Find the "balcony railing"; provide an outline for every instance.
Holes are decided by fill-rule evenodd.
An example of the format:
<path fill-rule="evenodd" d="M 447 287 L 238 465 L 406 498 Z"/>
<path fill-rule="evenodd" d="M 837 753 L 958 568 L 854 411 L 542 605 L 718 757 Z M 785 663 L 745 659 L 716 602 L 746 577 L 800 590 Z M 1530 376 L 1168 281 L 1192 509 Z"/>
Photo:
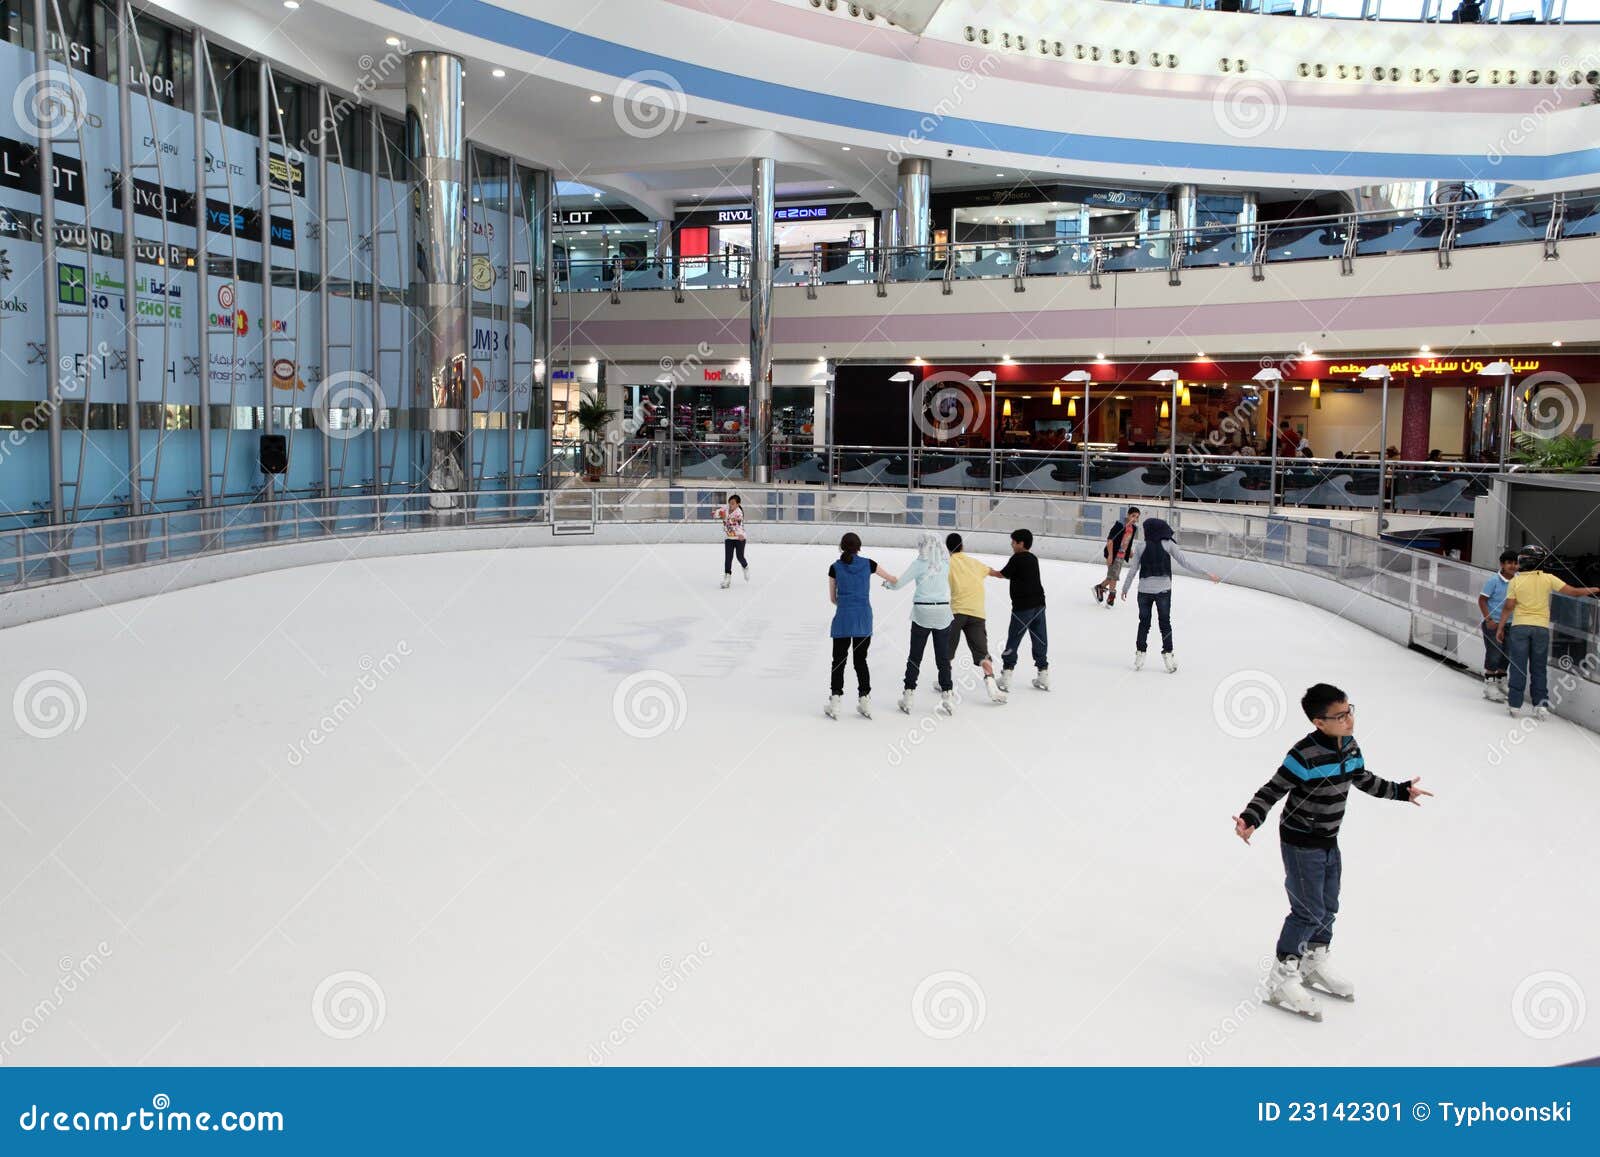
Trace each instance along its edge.
<path fill-rule="evenodd" d="M 1452 251 L 1490 245 L 1541 244 L 1545 256 L 1554 256 L 1561 240 L 1600 235 L 1600 191 L 1449 201 L 1427 207 L 1296 218 L 1270 222 L 1214 224 L 1117 237 L 1036 239 L 913 247 L 854 248 L 831 256 L 829 268 L 814 251 L 778 251 L 774 275 L 775 287 L 803 287 L 811 295 L 830 285 L 939 282 L 948 294 L 961 281 L 1010 279 L 1019 293 L 1035 278 L 1083 275 L 1096 287 L 1106 273 L 1166 271 L 1176 284 L 1184 270 L 1231 266 L 1248 267 L 1257 280 L 1266 277 L 1266 267 L 1291 261 L 1340 260 L 1342 273 L 1352 272 L 1354 262 L 1369 255 L 1429 251 L 1447 268 Z M 557 262 L 557 291 L 622 293 L 640 291 L 749 290 L 749 261 L 744 250 L 710 257 Z"/>

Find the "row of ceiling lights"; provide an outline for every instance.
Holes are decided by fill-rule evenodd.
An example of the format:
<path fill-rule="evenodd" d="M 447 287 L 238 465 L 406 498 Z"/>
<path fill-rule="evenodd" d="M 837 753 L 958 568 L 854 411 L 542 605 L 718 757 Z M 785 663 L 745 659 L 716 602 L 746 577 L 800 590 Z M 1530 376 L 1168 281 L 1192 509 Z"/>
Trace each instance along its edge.
<path fill-rule="evenodd" d="M 1296 68 L 1300 77 L 1321 79 L 1331 76 L 1341 80 L 1366 80 L 1369 71 L 1360 64 L 1329 64 L 1301 62 Z M 1408 70 L 1393 66 L 1380 66 L 1370 68 L 1370 78 L 1376 82 L 1400 82 L 1408 73 L 1412 82 L 1437 84 L 1447 75 L 1438 68 L 1413 67 Z M 1454 69 L 1447 71 L 1450 84 L 1475 84 L 1485 77 L 1492 84 L 1517 85 L 1520 74 L 1518 69 Z M 1534 68 L 1526 72 L 1528 84 L 1555 86 L 1563 81 L 1559 70 Z M 1600 84 L 1600 71 L 1592 70 L 1585 72 L 1571 70 L 1564 81 L 1573 87 Z M 1225 60 L 1223 71 L 1229 71 Z"/>

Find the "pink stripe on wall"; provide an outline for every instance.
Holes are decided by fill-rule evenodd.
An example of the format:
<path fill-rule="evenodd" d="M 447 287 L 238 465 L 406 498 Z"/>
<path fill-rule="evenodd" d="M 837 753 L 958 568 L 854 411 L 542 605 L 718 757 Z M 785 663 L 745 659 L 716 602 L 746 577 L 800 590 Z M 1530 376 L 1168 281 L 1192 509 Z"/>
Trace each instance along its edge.
<path fill-rule="evenodd" d="M 1176 339 L 1222 335 L 1272 335 L 1417 329 L 1458 325 L 1467 319 L 1486 326 L 1593 319 L 1600 296 L 1600 282 L 1567 285 L 1260 303 L 938 314 L 900 314 L 876 317 L 845 315 L 811 318 L 775 318 L 773 324 L 774 344 L 883 344 L 903 342 L 1079 339 L 1099 337 Z M 715 346 L 742 346 L 748 342 L 748 322 L 743 316 L 723 321 L 703 315 L 679 320 L 578 322 L 570 332 L 571 345 L 608 350 L 626 348 L 673 349 L 692 348 L 703 341 Z M 556 339 L 567 341 L 558 325 Z"/>

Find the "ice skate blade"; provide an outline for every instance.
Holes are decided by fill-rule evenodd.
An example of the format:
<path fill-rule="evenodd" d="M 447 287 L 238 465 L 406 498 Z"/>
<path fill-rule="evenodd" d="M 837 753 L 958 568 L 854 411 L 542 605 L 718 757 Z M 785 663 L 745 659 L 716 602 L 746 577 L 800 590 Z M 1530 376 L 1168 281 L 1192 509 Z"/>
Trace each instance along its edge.
<path fill-rule="evenodd" d="M 1320 1023 L 1323 1019 L 1321 1008 L 1315 1008 L 1308 1010 L 1298 1010 L 1269 997 L 1263 1003 L 1287 1013 Z"/>
<path fill-rule="evenodd" d="M 1331 990 L 1316 982 L 1311 982 L 1308 986 L 1320 995 L 1326 996 L 1347 1003 L 1354 1003 L 1355 999 L 1354 993 L 1347 995 L 1338 993 Z"/>

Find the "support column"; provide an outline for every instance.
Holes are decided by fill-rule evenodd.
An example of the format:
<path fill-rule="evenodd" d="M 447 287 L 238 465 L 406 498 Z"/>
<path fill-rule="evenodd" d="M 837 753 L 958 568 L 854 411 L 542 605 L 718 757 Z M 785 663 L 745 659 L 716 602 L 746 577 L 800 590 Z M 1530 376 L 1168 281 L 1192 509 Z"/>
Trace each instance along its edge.
<path fill-rule="evenodd" d="M 1426 380 L 1408 379 L 1404 385 L 1400 455 L 1403 461 L 1423 461 L 1428 457 L 1431 425 L 1432 383 Z"/>
<path fill-rule="evenodd" d="M 897 188 L 898 196 L 895 245 L 902 247 L 928 247 L 931 238 L 930 192 L 931 188 L 931 162 L 921 158 L 904 158 L 899 162 Z"/>
<path fill-rule="evenodd" d="M 752 163 L 750 312 L 749 395 L 751 480 L 761 485 L 769 481 L 772 422 L 771 385 L 771 325 L 775 191 L 775 161 L 771 158 L 755 158 Z"/>
<path fill-rule="evenodd" d="M 51 524 L 63 523 L 65 513 L 63 480 L 62 413 L 63 382 L 69 378 L 60 357 L 57 297 L 48 284 L 42 294 L 45 323 L 46 387 Z M 43 267 L 51 277 L 57 276 L 53 146 L 51 132 L 39 133 L 37 144 L 40 181 L 40 220 Z M 41 78 L 51 75 L 52 68 L 47 49 L 50 27 L 44 0 L 33 0 L 36 75 Z M 52 558 L 51 573 L 57 574 L 66 570 L 61 559 Z M 87 452 L 87 413 L 84 414 L 81 453 Z M 93 286 L 92 273 L 86 271 L 86 281 Z M 74 370 L 70 378 L 75 382 L 78 376 Z M 92 259 L 85 263 L 92 269 Z"/>
<path fill-rule="evenodd" d="M 1173 228 L 1180 232 L 1186 247 L 1192 242 L 1192 235 L 1197 226 L 1197 190 L 1193 184 L 1180 184 L 1174 188 L 1173 202 L 1174 214 Z"/>
<path fill-rule="evenodd" d="M 120 129 L 124 295 L 123 321 L 126 359 L 127 435 L 128 448 L 129 516 L 142 515 L 142 455 L 139 408 L 140 369 L 137 303 L 137 242 L 135 230 L 135 164 L 132 154 L 131 98 L 129 88 L 132 68 L 129 36 L 130 14 L 127 0 L 120 0 L 117 9 L 118 100 Z M 41 172 L 41 185 L 52 178 Z"/>
<path fill-rule="evenodd" d="M 1256 239 L 1256 229 L 1258 218 L 1258 194 L 1253 191 L 1248 191 L 1243 194 L 1243 204 L 1239 215 L 1238 250 L 1246 255 L 1254 251 Z"/>
<path fill-rule="evenodd" d="M 212 506 L 211 415 L 209 327 L 204 311 L 211 300 L 208 264 L 208 231 L 203 220 L 195 232 L 196 303 L 199 320 L 195 327 L 199 368 L 198 378 L 200 494 L 202 507 Z M 207 184 L 205 117 L 209 60 L 209 50 L 203 33 L 197 32 L 194 41 L 193 91 L 195 139 L 195 185 L 197 201 L 203 207 Z M 54 264 L 47 259 L 47 268 Z"/>
<path fill-rule="evenodd" d="M 411 309 L 415 321 L 415 391 L 425 399 L 427 484 L 431 509 L 442 518 L 460 513 L 467 474 L 466 450 L 468 349 L 466 187 L 466 148 L 463 121 L 463 63 L 448 53 L 416 52 L 406 58 L 407 155 L 414 177 L 414 236 L 418 267 L 412 272 Z"/>

